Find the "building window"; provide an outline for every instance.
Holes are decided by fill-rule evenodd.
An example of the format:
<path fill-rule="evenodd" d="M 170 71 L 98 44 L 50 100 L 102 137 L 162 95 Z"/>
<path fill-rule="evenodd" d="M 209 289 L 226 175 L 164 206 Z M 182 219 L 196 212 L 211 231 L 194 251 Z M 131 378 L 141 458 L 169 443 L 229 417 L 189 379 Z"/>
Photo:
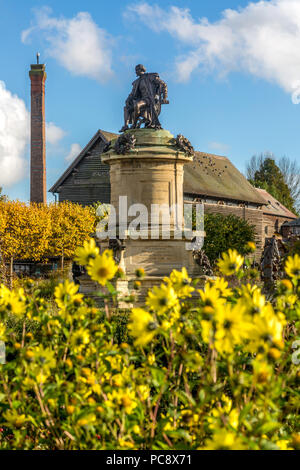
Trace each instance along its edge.
<path fill-rule="evenodd" d="M 265 234 L 268 235 L 268 226 L 265 226 Z"/>

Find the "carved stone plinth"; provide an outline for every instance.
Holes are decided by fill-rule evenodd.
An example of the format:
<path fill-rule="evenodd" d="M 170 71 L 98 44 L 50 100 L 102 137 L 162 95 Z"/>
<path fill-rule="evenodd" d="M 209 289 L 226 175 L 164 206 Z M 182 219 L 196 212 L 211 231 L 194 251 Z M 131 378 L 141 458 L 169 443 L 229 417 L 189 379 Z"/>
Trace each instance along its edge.
<path fill-rule="evenodd" d="M 118 140 L 112 141 L 106 153 L 101 156 L 102 162 L 110 165 L 111 203 L 115 208 L 117 215 L 117 236 L 119 236 L 120 226 L 124 217 L 124 212 L 119 209 L 119 196 L 127 196 L 127 209 L 136 204 L 143 204 L 148 209 L 148 220 L 141 220 L 140 235 L 138 239 L 133 239 L 130 235 L 130 223 L 138 214 L 129 214 L 127 218 L 129 227 L 124 240 L 124 234 L 120 237 L 125 248 L 122 257 L 122 263 L 128 283 L 129 290 L 135 278 L 135 272 L 137 268 L 144 268 L 147 278 L 143 281 L 144 290 L 158 284 L 175 269 L 181 270 L 184 265 L 191 277 L 197 277 L 201 274 L 199 266 L 194 261 L 192 251 L 187 251 L 187 244 L 191 241 L 183 238 L 178 240 L 178 228 L 183 229 L 182 211 L 183 205 L 183 166 L 194 159 L 190 150 L 185 152 L 185 147 L 179 144 L 168 130 L 141 129 L 127 130 Z M 165 216 L 156 220 L 154 225 L 150 226 L 154 204 L 167 207 L 170 217 Z M 108 239 L 101 243 L 101 248 L 106 248 L 108 244 Z M 170 212 L 171 207 L 177 208 Z"/>

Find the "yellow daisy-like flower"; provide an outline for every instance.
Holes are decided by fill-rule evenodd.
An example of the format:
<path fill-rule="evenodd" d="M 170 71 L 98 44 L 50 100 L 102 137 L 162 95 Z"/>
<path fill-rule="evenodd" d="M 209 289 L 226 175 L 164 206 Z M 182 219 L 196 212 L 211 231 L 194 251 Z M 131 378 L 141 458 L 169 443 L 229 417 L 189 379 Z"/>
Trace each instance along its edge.
<path fill-rule="evenodd" d="M 134 343 L 135 346 L 143 346 L 149 343 L 157 333 L 157 329 L 158 325 L 154 321 L 152 315 L 148 312 L 140 308 L 134 308 L 131 312 L 130 317 L 130 321 L 128 325 L 128 328 L 131 333 L 136 339 Z"/>
<path fill-rule="evenodd" d="M 0 322 L 0 341 L 5 341 L 6 338 L 5 337 L 6 327 L 4 323 Z"/>
<path fill-rule="evenodd" d="M 222 423 L 222 418 L 226 417 L 226 420 L 231 427 L 237 430 L 239 423 L 239 413 L 240 415 L 239 409 L 233 408 L 233 404 L 231 399 L 224 394 L 223 394 L 220 400 L 216 403 L 216 407 L 211 410 L 211 416 L 208 416 L 208 421 L 210 429 L 214 429 L 214 427 L 218 425 L 218 421 Z"/>
<path fill-rule="evenodd" d="M 108 280 L 113 279 L 116 274 L 118 267 L 115 262 L 113 258 L 111 250 L 105 250 L 102 254 L 98 255 L 94 260 L 90 260 L 89 264 L 87 267 L 87 271 L 90 277 L 101 285 L 104 286 Z"/>
<path fill-rule="evenodd" d="M 207 450 L 245 450 L 246 448 L 242 440 L 236 434 L 225 429 L 221 429 L 214 433 L 212 439 L 207 442 L 205 448 Z"/>
<path fill-rule="evenodd" d="M 255 252 L 256 250 L 256 246 L 254 242 L 250 241 L 246 244 L 246 249 L 250 252 Z"/>
<path fill-rule="evenodd" d="M 213 340 L 214 332 L 213 325 L 211 321 L 203 320 L 202 319 L 201 324 L 202 332 L 201 330 L 202 337 L 204 342 L 208 344 L 212 342 Z"/>
<path fill-rule="evenodd" d="M 13 410 L 7 410 L 3 415 L 6 420 L 6 424 L 10 427 L 12 426 L 17 428 L 21 428 L 28 420 L 28 419 L 25 414 L 19 414 L 15 409 Z"/>
<path fill-rule="evenodd" d="M 296 433 L 292 435 L 292 445 L 294 449 L 299 450 L 300 450 L 300 433 Z"/>
<path fill-rule="evenodd" d="M 124 376 L 123 378 L 122 374 L 118 373 L 118 374 L 113 375 L 111 378 L 113 385 L 117 387 L 121 387 L 124 383 Z"/>
<path fill-rule="evenodd" d="M 137 435 L 141 434 L 141 430 L 139 426 L 138 425 L 134 425 L 132 429 L 134 433 L 135 434 Z"/>
<path fill-rule="evenodd" d="M 239 289 L 238 287 L 237 291 L 242 298 L 245 295 L 250 295 L 252 296 L 255 290 L 259 289 L 257 285 L 252 285 L 248 283 L 247 285 L 243 284 Z"/>
<path fill-rule="evenodd" d="M 127 389 L 121 396 L 121 404 L 127 414 L 131 414 L 133 411 L 137 406 L 135 392 L 131 390 Z"/>
<path fill-rule="evenodd" d="M 190 285 L 192 280 L 188 275 L 187 271 L 185 267 L 183 267 L 181 272 L 176 270 L 173 270 L 169 278 L 164 278 L 164 282 L 171 285 L 175 291 L 178 297 L 181 298 L 190 297 L 192 292 L 194 291 L 194 288 Z"/>
<path fill-rule="evenodd" d="M 266 300 L 265 296 L 261 294 L 261 290 L 259 288 L 253 289 L 249 289 L 245 286 L 240 302 L 245 307 L 246 311 L 246 313 L 252 317 L 252 316 L 256 314 L 260 314 L 263 310 L 266 304 Z"/>
<path fill-rule="evenodd" d="M 212 318 L 216 310 L 224 305 L 225 300 L 220 296 L 220 292 L 215 285 L 211 285 L 209 281 L 204 287 L 204 290 L 199 290 L 200 298 L 200 304 L 202 308 L 202 312 L 207 320 Z"/>
<path fill-rule="evenodd" d="M 185 425 L 191 428 L 199 423 L 199 415 L 188 409 L 181 411 L 180 418 L 184 424 Z"/>
<path fill-rule="evenodd" d="M 50 375 L 50 373 L 49 371 L 43 372 L 45 371 L 41 370 L 35 375 L 35 379 L 38 384 L 44 384 L 46 382 Z"/>
<path fill-rule="evenodd" d="M 283 291 L 292 291 L 293 289 L 293 285 L 290 280 L 286 279 L 284 279 L 280 281 L 279 286 L 280 287 L 281 287 Z"/>
<path fill-rule="evenodd" d="M 163 331 L 166 331 L 170 330 L 171 326 L 172 328 L 172 323 L 170 321 L 164 320 L 163 322 L 162 320 L 161 327 Z"/>
<path fill-rule="evenodd" d="M 75 406 L 71 405 L 68 405 L 66 408 L 66 410 L 69 415 L 73 414 L 75 410 Z"/>
<path fill-rule="evenodd" d="M 23 288 L 11 290 L 5 286 L 1 284 L 0 291 L 0 308 L 2 307 L 10 313 L 19 316 L 24 315 L 26 311 L 26 307 L 24 290 Z"/>
<path fill-rule="evenodd" d="M 81 352 L 89 342 L 90 340 L 90 336 L 89 331 L 82 328 L 81 328 L 71 334 L 70 343 L 73 348 L 75 353 L 80 352 Z"/>
<path fill-rule="evenodd" d="M 286 295 L 284 296 L 278 297 L 277 301 L 277 305 L 279 309 L 283 310 L 288 309 L 295 307 L 295 303 L 296 305 L 298 301 L 298 296 L 296 295 Z"/>
<path fill-rule="evenodd" d="M 83 298 L 83 295 L 78 293 L 79 286 L 68 280 L 67 280 L 55 287 L 55 299 L 57 304 L 59 308 L 63 309 L 63 308 L 68 306 L 71 304 L 80 304 Z"/>
<path fill-rule="evenodd" d="M 252 361 L 252 363 L 254 376 L 254 380 L 259 384 L 264 384 L 268 382 L 271 378 L 272 377 L 273 369 L 271 365 L 270 365 L 266 362 L 260 360 L 260 358 L 257 358 Z"/>
<path fill-rule="evenodd" d="M 89 264 L 90 260 L 92 260 L 96 258 L 99 254 L 99 248 L 97 247 L 94 239 L 90 239 L 90 240 L 84 242 L 83 247 L 79 247 L 76 251 L 74 260 L 80 265 L 81 265 L 85 266 Z"/>
<path fill-rule="evenodd" d="M 278 446 L 280 450 L 293 450 L 293 449 L 290 445 L 290 441 L 288 440 L 282 440 L 284 439 L 276 441 L 276 445 Z"/>
<path fill-rule="evenodd" d="M 120 400 L 119 393 L 117 390 L 113 389 L 112 392 L 107 394 L 107 398 L 105 402 L 105 405 L 110 408 L 114 408 L 117 406 L 118 406 Z"/>
<path fill-rule="evenodd" d="M 120 407 L 118 408 L 124 409 L 127 414 L 131 414 L 137 406 L 136 398 L 135 393 L 133 390 L 125 389 L 127 390 L 112 390 L 112 392 L 107 394 L 107 398 L 106 405 L 111 408 L 115 408 Z"/>
<path fill-rule="evenodd" d="M 150 390 L 148 386 L 146 385 L 139 385 L 137 388 L 137 390 L 139 397 L 142 400 L 140 401 L 145 401 L 150 395 Z"/>
<path fill-rule="evenodd" d="M 221 308 L 217 310 L 216 315 L 216 324 L 215 345 L 216 349 L 220 354 L 227 353 L 231 353 L 236 345 L 241 343 L 245 334 L 246 326 L 243 317 L 243 308 L 238 304 L 232 307 L 230 304 L 226 304 Z"/>
<path fill-rule="evenodd" d="M 241 267 L 242 266 L 244 261 L 244 257 L 239 254 L 236 250 L 229 249 L 227 253 L 223 253 L 222 255 L 222 259 L 219 259 L 217 264 L 221 272 L 225 275 L 230 276 L 238 272 Z"/>
<path fill-rule="evenodd" d="M 255 289 L 252 296 L 252 304 L 253 304 L 252 308 L 255 309 L 251 312 L 254 313 L 261 313 L 264 307 L 265 307 L 266 301 L 265 296 L 261 294 L 261 290 L 259 289 Z"/>
<path fill-rule="evenodd" d="M 122 369 L 121 364 L 121 356 L 118 354 L 116 354 L 112 356 L 108 355 L 105 359 L 110 363 L 111 370 L 115 370 L 119 371 Z M 110 352 L 114 351 L 112 347 Z M 117 349 L 114 350 L 117 351 Z"/>
<path fill-rule="evenodd" d="M 29 359 L 29 369 L 34 376 L 34 380 L 35 380 L 39 383 L 45 383 L 50 375 L 50 370 L 56 367 L 56 360 L 54 356 L 56 354 L 51 349 L 45 348 L 41 345 L 31 350 L 28 350 L 26 354 L 26 358 Z"/>
<path fill-rule="evenodd" d="M 95 415 L 93 414 L 88 414 L 90 415 L 86 415 L 82 418 L 77 421 L 77 425 L 81 427 L 84 426 L 86 426 L 93 425 L 96 421 L 97 420 Z"/>
<path fill-rule="evenodd" d="M 275 314 L 273 309 L 271 305 L 267 304 L 260 315 L 255 315 L 253 318 L 253 322 L 250 327 L 248 337 L 250 341 L 249 346 L 249 351 L 254 352 L 267 351 L 273 346 L 281 345 L 282 341 L 282 335 L 284 324 L 283 318 Z"/>
<path fill-rule="evenodd" d="M 286 262 L 285 266 L 285 270 L 289 277 L 290 277 L 296 280 L 300 279 L 300 257 L 297 253 L 294 257 L 289 256 Z"/>
<path fill-rule="evenodd" d="M 145 272 L 143 268 L 138 268 L 140 269 L 137 269 L 135 273 L 137 277 L 138 278 L 142 279 L 145 275 Z"/>
<path fill-rule="evenodd" d="M 232 295 L 232 290 L 228 287 L 228 283 L 224 278 L 218 277 L 214 280 L 212 280 L 208 281 L 212 287 L 213 287 L 219 291 L 222 297 L 228 297 Z"/>
<path fill-rule="evenodd" d="M 133 449 L 135 447 L 134 443 L 133 443 L 129 441 L 125 441 L 124 439 L 120 438 L 118 442 L 119 442 L 119 446 L 123 449 Z"/>
<path fill-rule="evenodd" d="M 179 304 L 178 298 L 174 289 L 171 285 L 161 284 L 161 287 L 155 286 L 150 292 L 149 290 L 148 296 L 146 300 L 146 303 L 150 308 L 159 313 L 163 313 L 173 308 L 178 306 Z"/>
<path fill-rule="evenodd" d="M 55 352 L 48 348 L 45 348 L 41 345 L 33 349 L 33 359 L 35 363 L 40 365 L 42 369 L 50 369 L 55 367 L 56 365 Z"/>
<path fill-rule="evenodd" d="M 148 356 L 148 360 L 147 358 L 149 365 L 153 365 L 155 363 L 156 359 L 155 354 L 149 354 Z"/>

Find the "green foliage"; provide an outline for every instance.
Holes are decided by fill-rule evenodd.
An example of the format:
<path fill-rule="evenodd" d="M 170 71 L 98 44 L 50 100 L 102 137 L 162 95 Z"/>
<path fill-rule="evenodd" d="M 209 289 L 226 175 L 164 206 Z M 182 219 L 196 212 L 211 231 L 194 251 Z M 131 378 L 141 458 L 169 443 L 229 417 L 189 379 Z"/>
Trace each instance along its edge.
<path fill-rule="evenodd" d="M 0 366 L 0 450 L 147 450 L 179 450 L 183 449 L 234 450 L 300 449 L 299 422 L 299 369 L 292 357 L 292 346 L 297 338 L 300 325 L 300 257 L 290 258 L 286 264 L 288 278 L 277 285 L 272 304 L 268 302 L 258 287 L 239 282 L 248 273 L 240 269 L 240 254 L 231 250 L 229 267 L 224 254 L 219 264 L 222 274 L 234 268 L 238 284 L 237 289 L 231 289 L 224 277 L 194 285 L 185 270 L 175 271 L 148 294 L 145 307 L 116 311 L 109 308 L 111 295 L 100 286 L 105 308 L 98 310 L 78 292 L 78 287 L 67 281 L 53 289 L 37 283 L 28 284 L 25 289 L 10 290 L 0 285 L 0 340 L 6 344 L 6 363 Z M 88 261 L 89 268 L 97 267 L 100 260 L 108 278 L 110 265 L 115 261 L 108 253 L 103 259 L 99 254 Z M 91 252 L 91 244 L 85 244 L 86 255 Z M 103 279 L 103 273 L 98 273 L 99 281 Z"/>
<path fill-rule="evenodd" d="M 286 257 L 289 256 L 293 256 L 297 254 L 300 255 L 300 240 L 295 240 L 289 248 Z"/>
<path fill-rule="evenodd" d="M 255 237 L 255 232 L 254 227 L 250 225 L 247 221 L 233 215 L 224 216 L 220 214 L 206 214 L 204 221 L 204 228 L 206 235 L 204 246 L 204 250 L 212 263 L 216 261 L 222 252 L 226 251 L 230 248 L 235 249 L 240 253 L 244 255 L 247 251 L 245 245 L 250 241 L 254 241 Z"/>
<path fill-rule="evenodd" d="M 294 201 L 289 188 L 284 179 L 284 175 L 283 174 L 275 162 L 274 158 L 267 157 L 260 162 L 260 166 L 258 170 L 254 173 L 254 178 L 249 180 L 251 184 L 257 187 L 264 189 L 291 211 L 295 212 Z"/>
<path fill-rule="evenodd" d="M 40 323 L 36 321 L 28 319 L 21 319 L 17 317 L 14 315 L 9 314 L 5 322 L 6 328 L 12 331 L 14 335 L 15 339 L 21 343 L 22 342 L 23 332 L 25 330 L 27 335 L 38 335 L 38 334 L 40 330 Z"/>
<path fill-rule="evenodd" d="M 20 283 L 22 287 L 24 287 L 29 294 L 38 293 L 40 297 L 49 300 L 53 299 L 54 295 L 55 289 L 59 283 L 59 275 L 56 273 L 51 273 L 48 278 L 44 279 L 38 279 L 34 280 L 30 279 L 22 279 L 16 281 L 16 288 Z"/>

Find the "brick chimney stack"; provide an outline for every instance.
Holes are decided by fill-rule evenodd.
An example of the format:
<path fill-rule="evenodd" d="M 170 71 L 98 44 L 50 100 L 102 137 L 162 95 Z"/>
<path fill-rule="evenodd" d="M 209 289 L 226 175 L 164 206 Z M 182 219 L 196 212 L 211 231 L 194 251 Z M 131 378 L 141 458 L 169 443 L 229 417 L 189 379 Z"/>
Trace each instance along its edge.
<path fill-rule="evenodd" d="M 37 54 L 37 64 L 32 65 L 29 74 L 31 82 L 31 155 L 30 178 L 30 202 L 39 203 L 47 203 L 46 190 L 46 155 L 45 132 L 45 83 L 46 79 L 45 64 L 39 64 L 39 54 Z"/>

